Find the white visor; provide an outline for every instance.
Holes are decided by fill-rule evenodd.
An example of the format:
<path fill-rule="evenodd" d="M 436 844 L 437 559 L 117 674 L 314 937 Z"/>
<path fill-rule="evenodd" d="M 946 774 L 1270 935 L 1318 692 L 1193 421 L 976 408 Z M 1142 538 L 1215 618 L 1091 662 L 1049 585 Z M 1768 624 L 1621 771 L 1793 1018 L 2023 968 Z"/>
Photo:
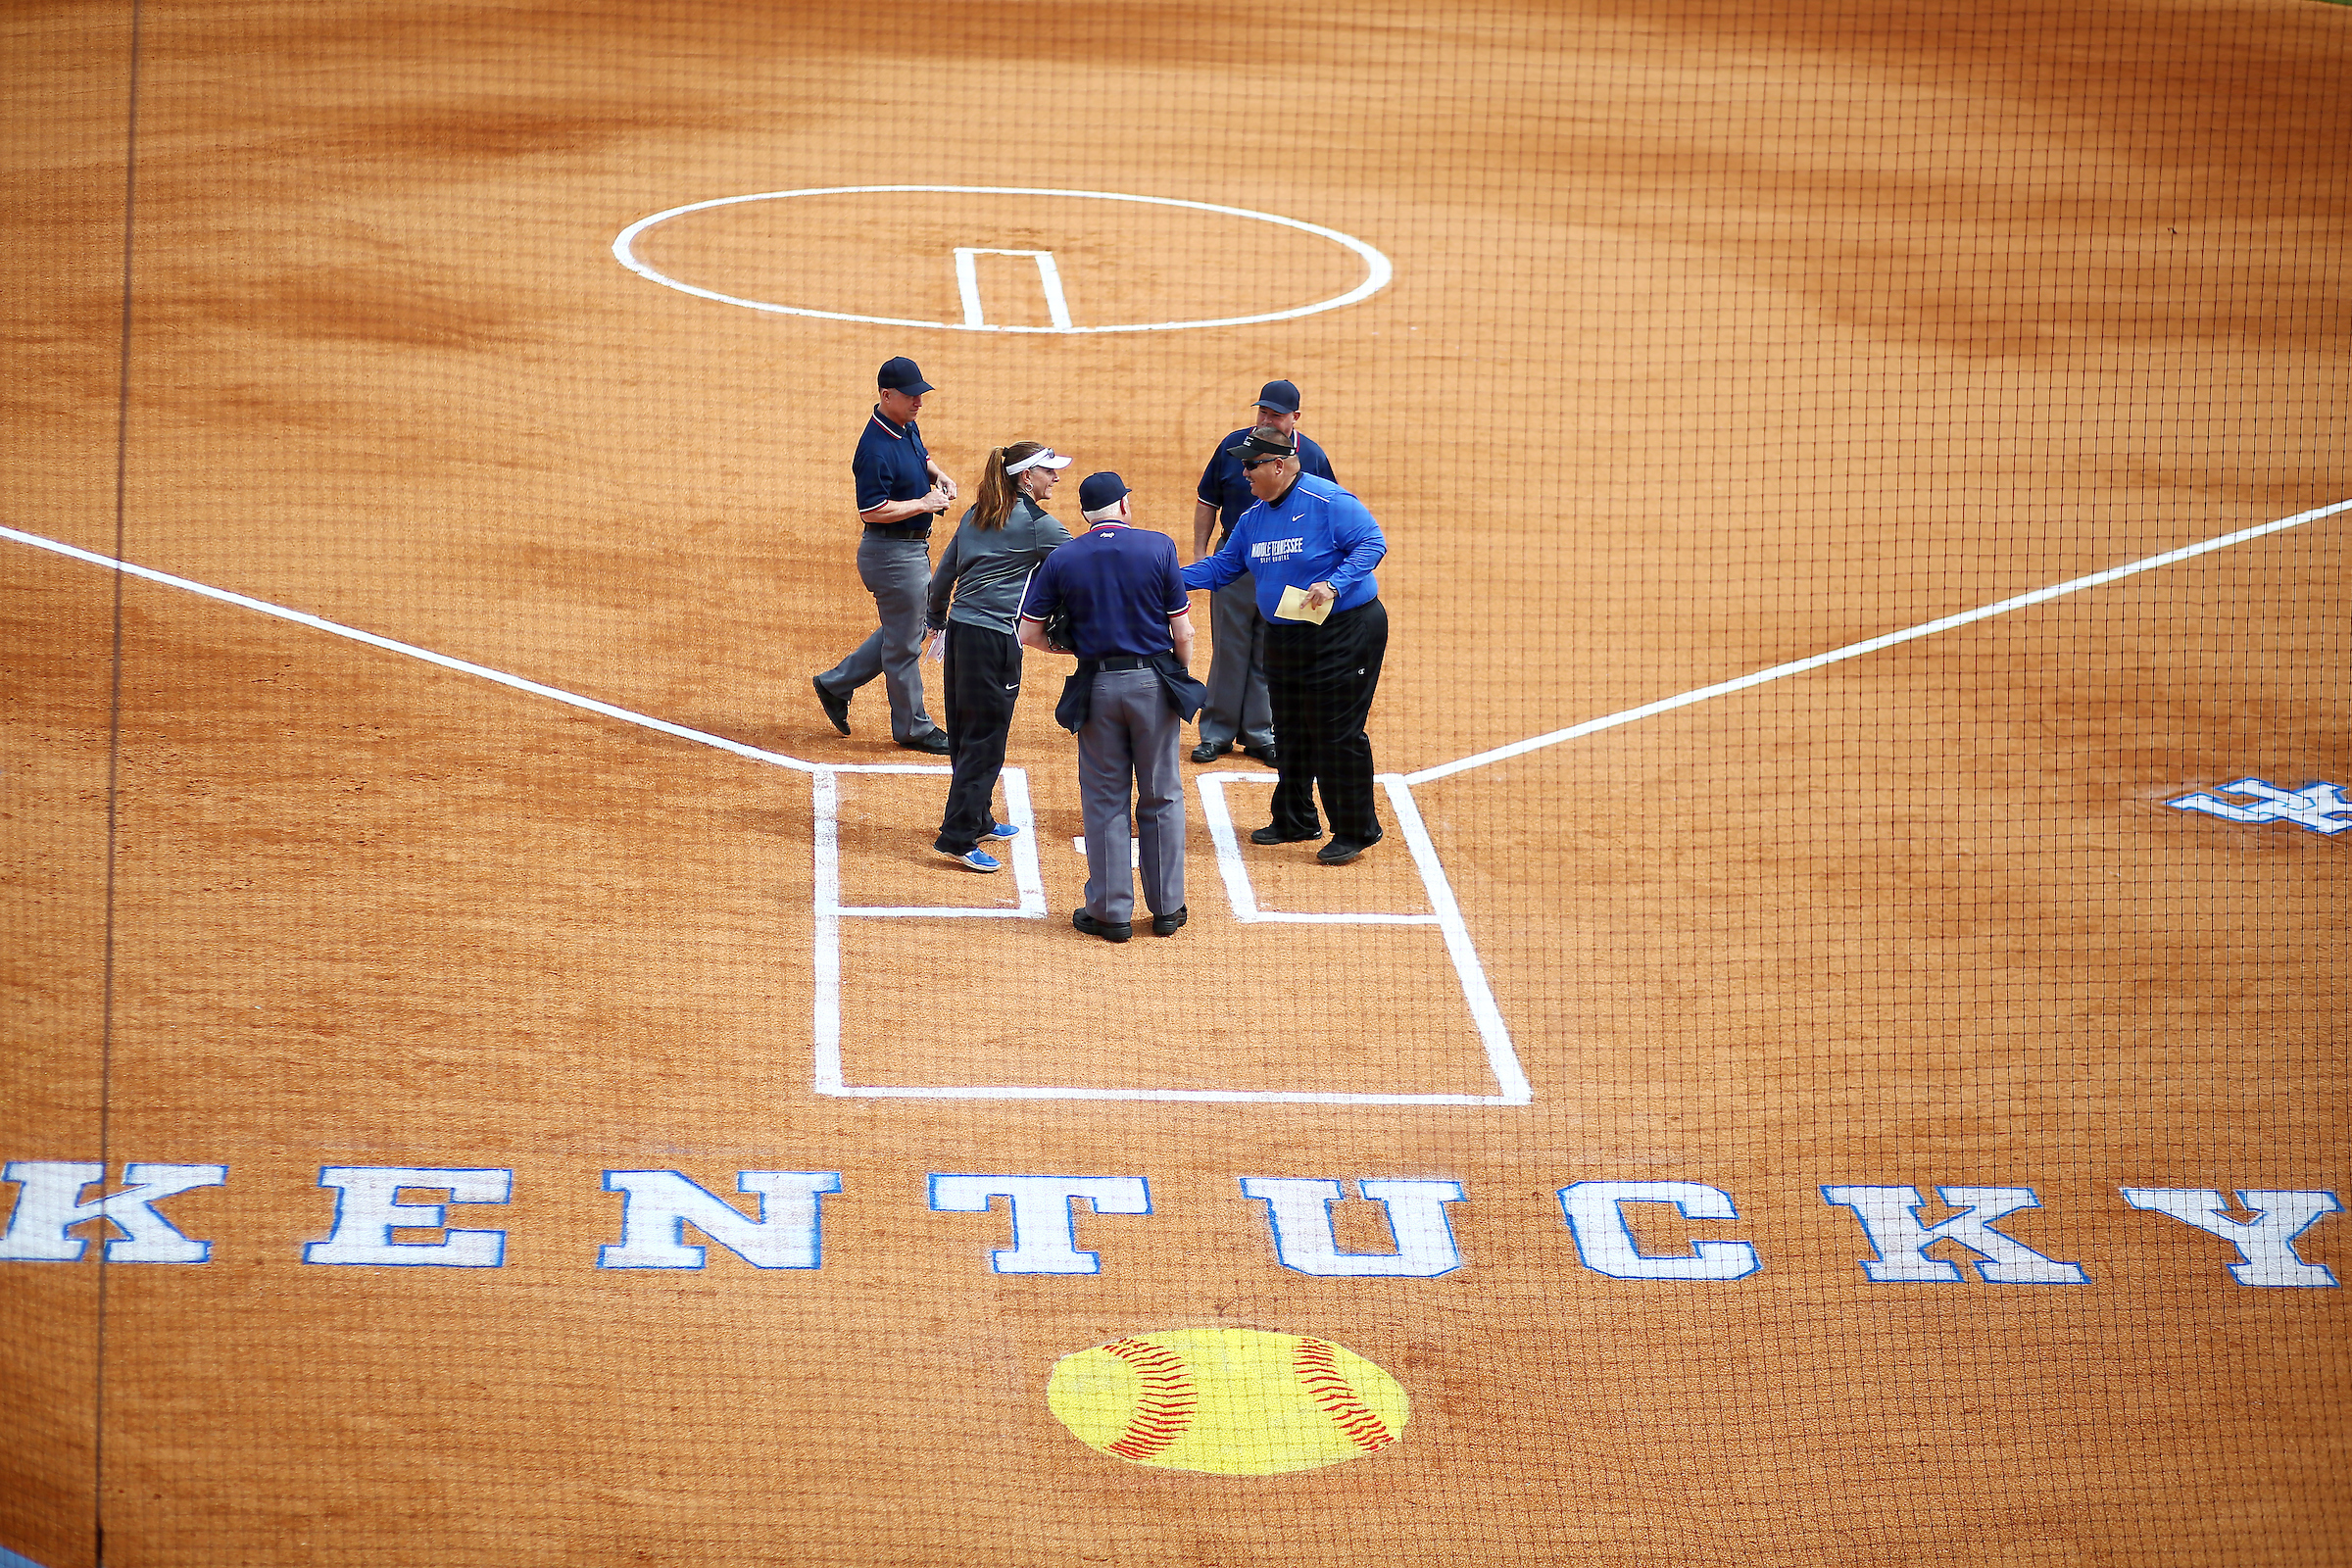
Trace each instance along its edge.
<path fill-rule="evenodd" d="M 1040 466 L 1055 469 L 1066 468 L 1074 460 L 1068 457 L 1057 456 L 1052 449 L 1048 448 L 1006 466 L 1004 472 L 1009 476 Z"/>

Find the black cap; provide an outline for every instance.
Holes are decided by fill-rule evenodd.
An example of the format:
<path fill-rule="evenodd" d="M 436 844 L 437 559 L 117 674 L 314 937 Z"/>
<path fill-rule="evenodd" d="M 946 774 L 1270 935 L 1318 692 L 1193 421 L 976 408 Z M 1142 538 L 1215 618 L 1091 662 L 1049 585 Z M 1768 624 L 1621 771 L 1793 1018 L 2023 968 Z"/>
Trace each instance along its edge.
<path fill-rule="evenodd" d="M 1256 406 L 1286 414 L 1297 414 L 1300 407 L 1300 395 L 1297 385 L 1286 379 L 1268 381 L 1261 390 Z"/>
<path fill-rule="evenodd" d="M 1131 493 L 1130 488 L 1116 472 L 1101 471 L 1089 475 L 1082 482 L 1080 488 L 1080 509 L 1083 514 L 1110 509 L 1123 497 Z"/>
<path fill-rule="evenodd" d="M 1295 436 L 1276 429 L 1261 427 L 1250 430 L 1240 442 L 1225 449 L 1227 454 L 1245 461 L 1258 457 L 1290 458 L 1297 456 L 1298 448 Z"/>
<path fill-rule="evenodd" d="M 880 389 L 896 390 L 908 395 L 922 395 L 934 389 L 923 377 L 914 361 L 905 357 L 894 357 L 883 364 L 877 374 L 877 384 Z"/>

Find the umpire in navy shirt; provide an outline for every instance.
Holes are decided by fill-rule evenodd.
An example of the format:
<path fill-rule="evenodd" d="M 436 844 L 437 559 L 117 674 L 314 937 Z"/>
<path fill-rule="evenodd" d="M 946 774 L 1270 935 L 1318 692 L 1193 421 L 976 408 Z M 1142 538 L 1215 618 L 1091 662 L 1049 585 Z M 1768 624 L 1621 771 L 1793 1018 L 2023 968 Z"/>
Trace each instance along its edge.
<path fill-rule="evenodd" d="M 815 694 L 829 720 L 844 735 L 851 733 L 848 715 L 851 695 L 879 674 L 886 678 L 894 741 L 907 749 L 938 755 L 950 753 L 949 738 L 925 711 L 919 655 L 930 571 L 929 539 L 933 517 L 944 512 L 958 494 L 955 481 L 930 458 L 913 417 L 932 389 L 910 358 L 895 357 L 881 366 L 877 375 L 878 400 L 860 436 L 853 461 L 858 506 L 864 526 L 857 557 L 859 578 L 876 603 L 879 627 L 831 670 L 811 678 Z"/>
<path fill-rule="evenodd" d="M 1131 780 L 1141 870 L 1154 936 L 1173 936 L 1185 922 L 1183 780 L 1178 755 L 1182 722 L 1199 705 L 1200 687 L 1185 671 L 1195 638 L 1175 546 L 1165 535 L 1130 526 L 1129 489 L 1116 473 L 1099 471 L 1083 480 L 1079 503 L 1090 529 L 1048 556 L 1032 577 L 1022 604 L 1018 637 L 1024 647 L 1076 653 L 1080 662 L 1054 716 L 1078 735 L 1080 782 L 1089 870 L 1084 906 L 1073 911 L 1072 924 L 1081 932 L 1119 944 L 1132 936 L 1134 891 L 1129 850 Z M 1071 650 L 1054 649 L 1045 624 L 1063 608 L 1071 614 Z"/>
<path fill-rule="evenodd" d="M 1206 700 L 1199 720 L 1198 743 L 1190 755 L 1195 763 L 1210 762 L 1235 748 L 1268 765 L 1279 765 L 1264 662 L 1266 623 L 1257 609 L 1252 578 L 1246 573 L 1211 595 L 1212 650 Z M 1251 430 L 1235 430 L 1221 440 L 1203 471 L 1197 492 L 1193 554 L 1196 562 L 1211 554 L 1211 529 L 1221 546 L 1240 517 L 1256 499 L 1234 452 Z M 1296 436 L 1302 472 L 1337 482 L 1330 465 L 1320 446 L 1298 432 L 1301 399 L 1297 385 L 1286 379 L 1266 382 L 1253 409 L 1255 427 Z"/>

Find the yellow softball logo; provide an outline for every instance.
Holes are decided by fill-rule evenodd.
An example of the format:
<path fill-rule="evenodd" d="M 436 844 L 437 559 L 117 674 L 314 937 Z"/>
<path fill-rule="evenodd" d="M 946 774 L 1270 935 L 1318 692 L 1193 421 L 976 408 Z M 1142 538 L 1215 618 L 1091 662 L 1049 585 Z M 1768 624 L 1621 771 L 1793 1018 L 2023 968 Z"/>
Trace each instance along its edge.
<path fill-rule="evenodd" d="M 1053 1369 L 1046 1396 L 1050 1409 L 1076 1437 L 1098 1451 L 1144 1465 L 1230 1475 L 1269 1475 L 1321 1467 L 1375 1451 L 1396 1441 L 1407 1421 L 1408 1401 L 1403 1389 L 1379 1366 L 1329 1341 L 1242 1329 L 1179 1329 L 1127 1338 L 1065 1356 Z"/>

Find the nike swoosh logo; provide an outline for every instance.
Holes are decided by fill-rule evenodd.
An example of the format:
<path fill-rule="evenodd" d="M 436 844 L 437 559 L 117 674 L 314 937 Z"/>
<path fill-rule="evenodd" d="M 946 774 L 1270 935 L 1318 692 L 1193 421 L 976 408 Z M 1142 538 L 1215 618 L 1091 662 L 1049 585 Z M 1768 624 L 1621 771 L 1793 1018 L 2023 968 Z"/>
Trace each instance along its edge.
<path fill-rule="evenodd" d="M 1295 521 L 1303 519 L 1304 515 L 1303 514 L 1294 514 L 1289 520 Z"/>

